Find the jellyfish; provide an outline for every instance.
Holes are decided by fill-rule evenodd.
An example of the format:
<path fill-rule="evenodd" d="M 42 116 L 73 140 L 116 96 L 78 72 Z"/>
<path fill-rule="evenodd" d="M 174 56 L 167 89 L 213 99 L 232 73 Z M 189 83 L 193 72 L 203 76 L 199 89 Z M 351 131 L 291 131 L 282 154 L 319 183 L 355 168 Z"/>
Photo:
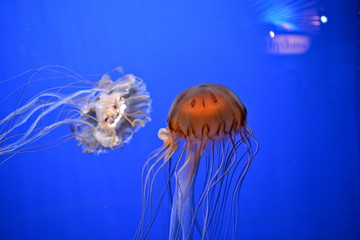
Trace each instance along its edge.
<path fill-rule="evenodd" d="M 136 232 L 135 239 L 148 239 L 157 217 L 166 204 L 165 199 L 169 198 L 170 204 L 169 211 L 162 214 L 162 220 L 167 216 L 169 221 L 168 239 L 192 239 L 196 233 L 196 239 L 235 239 L 238 217 L 239 192 L 254 155 L 258 150 L 258 145 L 250 127 L 246 125 L 247 111 L 244 105 L 234 93 L 224 86 L 213 84 L 201 84 L 186 90 L 179 94 L 174 101 L 169 111 L 167 121 L 168 127 L 159 130 L 158 136 L 163 142 L 163 146 L 149 156 L 143 170 L 143 187 L 142 215 L 140 223 Z"/>
<path fill-rule="evenodd" d="M 42 68 L 26 72 L 31 74 L 23 89 L 36 82 L 44 83 L 57 77 L 65 77 L 74 80 L 64 86 L 56 87 L 42 91 L 20 106 L 20 101 L 16 109 L 0 120 L 0 155 L 6 157 L 3 162 L 18 153 L 33 151 L 53 143 L 37 144 L 36 142 L 60 126 L 69 123 L 71 132 L 64 140 L 57 140 L 56 143 L 70 139 L 76 139 L 84 152 L 91 153 L 95 152 L 99 153 L 121 147 L 130 140 L 132 136 L 140 127 L 144 127 L 149 120 L 151 102 L 146 86 L 142 79 L 132 74 L 124 74 L 121 68 L 116 69 L 120 76 L 113 81 L 109 74 L 104 74 L 98 82 L 92 82 L 67 68 L 59 66 L 47 66 Z M 45 72 L 55 73 L 56 77 L 37 77 L 38 74 Z"/>

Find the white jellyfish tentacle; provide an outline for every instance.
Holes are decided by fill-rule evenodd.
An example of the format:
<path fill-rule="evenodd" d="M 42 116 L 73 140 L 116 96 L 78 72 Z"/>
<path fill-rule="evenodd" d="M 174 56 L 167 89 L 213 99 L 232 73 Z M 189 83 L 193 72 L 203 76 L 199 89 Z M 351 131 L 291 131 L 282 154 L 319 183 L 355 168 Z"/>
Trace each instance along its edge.
<path fill-rule="evenodd" d="M 27 111 L 31 108 L 32 108 L 32 111 L 28 114 L 30 118 L 30 116 L 38 109 L 39 109 L 39 106 L 37 108 L 33 108 L 34 105 L 38 102 L 40 98 L 45 97 L 51 97 L 62 98 L 58 95 L 53 93 L 45 93 L 38 96 L 25 105 L 19 108 L 15 111 L 9 114 L 4 118 L 1 120 L 0 121 L 0 125 L 1 125 L 10 120 L 10 119 Z M 46 105 L 50 105 L 53 103 L 49 103 Z M 43 105 L 40 106 L 41 108 Z M 20 124 L 21 125 L 23 122 Z"/>
<path fill-rule="evenodd" d="M 24 116 L 21 116 L 21 120 L 17 119 L 17 122 L 9 129 L 4 133 L 0 135 L 0 139 L 4 139 L 11 132 L 16 128 L 22 125 L 27 122 L 28 119 L 37 111 L 47 106 L 50 106 L 54 104 L 54 102 L 50 102 L 42 103 L 42 104 L 35 107 L 33 106 L 37 103 L 38 99 L 34 99 L 37 101 L 33 102 L 33 101 L 19 109 L 12 113 L 7 116 L 7 117 L 0 121 L 0 125 L 1 125 L 12 119 L 14 117 L 21 114 L 26 113 Z M 46 94 L 46 96 L 48 96 L 60 98 L 60 96 L 56 95 Z M 31 111 L 28 110 L 31 109 Z"/>
<path fill-rule="evenodd" d="M 36 138 L 35 136 L 39 136 L 43 135 L 43 133 L 41 132 L 37 133 L 34 137 L 30 138 L 31 139 L 26 140 L 27 138 L 32 132 L 42 118 L 63 104 L 67 104 L 72 99 L 80 95 L 93 92 L 93 91 L 97 91 L 97 89 L 91 89 L 89 90 L 81 90 L 59 100 L 59 101 L 55 102 L 49 107 L 43 111 L 41 113 L 34 121 L 30 126 L 26 132 L 16 141 L 10 144 L 5 146 L 0 149 L 0 154 L 6 154 L 6 153 L 14 151 L 20 147 L 30 142 Z M 55 123 L 44 128 L 42 131 L 46 133 L 51 129 L 64 123 L 64 121 L 60 121 L 60 122 Z M 22 124 L 27 121 L 29 116 L 23 120 L 21 124 Z M 7 136 L 3 134 L 2 134 L 0 139 L 2 139 Z M 5 134 L 9 134 L 8 130 Z"/>
<path fill-rule="evenodd" d="M 103 86 L 108 84 L 113 82 L 112 81 L 110 75 L 106 74 L 103 74 L 99 82 L 98 83 L 99 86 Z"/>
<path fill-rule="evenodd" d="M 65 119 L 65 120 L 54 123 L 43 128 L 42 131 L 35 134 L 29 138 L 25 140 L 20 142 L 18 141 L 9 145 L 4 148 L 0 149 L 0 153 L 1 155 L 9 153 L 14 153 L 15 151 L 16 150 L 25 145 L 37 140 L 50 132 L 57 127 L 66 123 L 79 122 L 89 125 L 87 122 L 82 121 L 77 119 Z M 90 125 L 92 128 L 93 126 Z"/>

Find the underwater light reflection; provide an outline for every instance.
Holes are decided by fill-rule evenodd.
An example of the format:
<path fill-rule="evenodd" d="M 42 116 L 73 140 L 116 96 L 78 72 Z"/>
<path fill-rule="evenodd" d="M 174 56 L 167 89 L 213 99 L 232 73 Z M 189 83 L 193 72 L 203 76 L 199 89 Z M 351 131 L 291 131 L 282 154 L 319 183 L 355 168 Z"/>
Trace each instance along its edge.
<path fill-rule="evenodd" d="M 311 33 L 315 33 L 319 31 L 320 21 L 319 11 L 318 10 L 316 1 L 312 0 L 298 0 L 300 1 L 286 0 L 281 1 L 277 0 L 269 0 L 271 1 L 258 0 L 257 4 L 262 16 L 262 21 L 265 23 L 277 28 L 278 31 L 292 32 Z"/>

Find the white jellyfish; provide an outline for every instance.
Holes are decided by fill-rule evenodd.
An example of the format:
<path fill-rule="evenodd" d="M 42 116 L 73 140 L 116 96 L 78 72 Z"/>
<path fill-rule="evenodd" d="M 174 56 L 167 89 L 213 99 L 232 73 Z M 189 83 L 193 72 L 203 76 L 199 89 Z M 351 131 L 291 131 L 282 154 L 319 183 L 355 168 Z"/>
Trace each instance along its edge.
<path fill-rule="evenodd" d="M 149 116 L 151 103 L 150 96 L 142 79 L 131 74 L 124 75 L 121 68 L 116 68 L 121 76 L 114 80 L 108 74 L 104 74 L 98 83 L 87 80 L 83 77 L 64 67 L 56 66 L 47 66 L 39 69 L 26 71 L 32 73 L 24 87 L 36 81 L 43 81 L 49 78 L 34 78 L 40 72 L 50 72 L 72 79 L 72 82 L 64 86 L 49 89 L 39 93 L 0 120 L 0 154 L 7 157 L 0 162 L 5 161 L 17 153 L 31 151 L 45 146 L 41 144 L 37 145 L 34 143 L 61 125 L 70 124 L 72 135 L 63 141 L 72 138 L 77 139 L 85 153 L 103 152 L 121 147 L 130 140 L 133 134 L 150 120 Z"/>

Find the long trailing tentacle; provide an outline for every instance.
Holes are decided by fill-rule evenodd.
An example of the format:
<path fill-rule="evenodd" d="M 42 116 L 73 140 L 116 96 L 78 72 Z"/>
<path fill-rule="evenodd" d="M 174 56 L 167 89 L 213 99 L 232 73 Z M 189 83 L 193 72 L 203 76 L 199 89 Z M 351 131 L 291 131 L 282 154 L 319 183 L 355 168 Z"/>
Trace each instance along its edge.
<path fill-rule="evenodd" d="M 179 158 L 176 162 L 173 170 L 169 170 L 169 175 L 166 180 L 164 188 L 159 190 L 160 192 L 158 201 L 153 208 L 153 191 L 157 176 L 161 170 L 165 169 L 165 167 L 171 160 L 172 156 L 174 152 L 177 148 L 172 147 L 165 142 L 163 146 L 152 154 L 151 153 L 143 168 L 142 173 L 142 193 L 143 197 L 142 208 L 142 216 L 134 238 L 135 239 L 147 239 L 149 236 L 151 227 L 153 224 L 160 208 L 162 204 L 162 200 L 166 192 L 171 188 L 170 183 L 175 170 L 179 166 L 181 158 L 184 153 L 184 149 L 181 150 Z"/>
<path fill-rule="evenodd" d="M 196 216 L 200 210 L 200 206 L 203 206 L 203 219 L 202 217 L 203 225 L 201 239 L 218 239 L 225 235 L 220 235 L 220 231 L 222 228 L 224 215 L 226 211 L 225 210 L 228 206 L 227 201 L 229 193 L 233 191 L 233 195 L 237 196 L 240 186 L 240 182 L 242 182 L 249 167 L 251 162 L 247 160 L 242 170 L 238 173 L 237 169 L 245 155 L 248 155 L 248 158 L 252 159 L 256 151 L 249 153 L 248 148 L 247 139 L 250 138 L 250 134 L 246 133 L 246 138 L 242 137 L 236 142 L 231 137 L 228 141 L 227 148 L 224 147 L 225 141 L 221 142 L 222 146 L 218 148 L 221 150 L 217 153 L 222 160 L 219 163 L 214 173 L 212 169 L 214 167 L 212 166 L 206 170 L 213 173 L 206 177 L 206 183 L 204 186 L 203 191 L 198 200 L 194 215 Z M 237 150 L 241 145 L 245 145 L 245 150 L 242 154 L 238 155 Z M 233 233 L 237 231 L 235 226 L 237 221 L 235 218 L 233 228 Z M 234 187 L 230 187 L 234 185 L 233 178 L 238 176 Z M 230 211 L 233 211 L 233 205 L 230 206 Z M 210 153 L 214 158 L 214 151 Z M 226 229 L 230 226 L 228 222 Z M 230 215 L 228 218 L 230 222 L 231 217 Z M 196 221 L 196 217 L 194 217 L 194 221 Z M 228 148 L 228 147 L 230 147 L 230 152 Z M 211 234 L 209 231 L 211 228 Z"/>
<path fill-rule="evenodd" d="M 134 239 L 143 239 L 145 224 L 145 219 L 147 212 L 147 207 L 149 203 L 148 202 L 152 200 L 146 196 L 150 195 L 147 193 L 150 191 L 148 186 L 147 186 L 152 172 L 156 165 L 163 158 L 165 149 L 166 149 L 166 145 L 163 145 L 163 146 L 154 152 L 150 154 L 150 155 L 148 159 L 145 163 L 142 170 L 142 175 L 141 179 L 142 185 L 142 208 L 141 219 L 134 237 Z M 153 164 L 152 161 L 153 159 L 155 159 Z"/>
<path fill-rule="evenodd" d="M 218 225 L 220 224 L 221 226 L 224 213 L 225 213 L 224 208 L 227 197 L 229 184 L 228 178 L 228 174 L 236 164 L 237 160 L 236 153 L 232 148 L 229 154 L 225 152 L 225 142 L 223 141 L 222 145 L 224 145 L 220 148 L 221 160 L 219 166 L 216 172 L 213 177 L 208 184 L 208 188 L 204 191 L 205 195 L 205 210 L 204 225 L 202 235 L 203 239 L 207 238 L 211 238 L 208 231 L 211 225 L 215 225 L 212 230 L 213 230 L 213 234 L 217 232 L 222 227 Z M 233 144 L 232 137 L 230 137 L 228 145 Z M 215 222 L 213 223 L 214 218 L 215 214 L 216 216 Z"/>
<path fill-rule="evenodd" d="M 2 155 L 14 151 L 20 147 L 41 136 L 39 133 L 29 139 L 27 139 L 42 118 L 50 113 L 62 105 L 66 104 L 75 98 L 79 96 L 85 94 L 89 94 L 97 89 L 93 89 L 89 90 L 82 90 L 74 93 L 59 100 L 55 102 L 39 106 L 30 111 L 27 115 L 25 115 L 24 119 L 18 123 L 13 126 L 15 127 L 8 129 L 11 131 L 7 131 L 1 135 L 1 139 L 5 138 L 7 135 L 17 127 L 21 125 L 27 121 L 35 111 L 42 107 L 49 107 L 43 110 L 39 116 L 35 119 L 27 130 L 19 139 L 14 142 L 4 146 L 0 150 L 0 155 Z M 69 119 L 55 123 L 54 123 L 44 128 L 44 132 L 50 131 L 54 128 L 66 122 L 70 122 L 74 120 Z M 23 113 L 29 107 L 25 106 L 21 110 Z M 35 103 L 30 102 L 32 106 Z M 15 110 L 15 114 L 17 114 L 16 112 Z"/>
<path fill-rule="evenodd" d="M 24 135 L 22 137 L 26 136 L 22 141 L 18 140 L 15 142 L 5 146 L 4 148 L 0 149 L 0 155 L 3 155 L 12 154 L 22 147 L 35 141 L 44 136 L 52 131 L 56 128 L 64 124 L 78 122 L 89 125 L 90 127 L 94 127 L 92 125 L 87 122 L 83 121 L 80 119 L 65 119 L 65 120 L 57 122 L 54 123 L 43 128 L 38 132 L 34 134 L 30 137 L 26 138 L 29 134 L 28 132 Z"/>
<path fill-rule="evenodd" d="M 236 237 L 236 233 L 237 221 L 238 215 L 235 207 L 239 205 L 234 202 L 236 202 L 236 198 L 239 198 L 239 192 L 243 183 L 245 176 L 246 175 L 251 164 L 253 158 L 256 154 L 258 152 L 259 148 L 257 141 L 253 135 L 252 133 L 252 129 L 248 126 L 247 125 L 246 130 L 242 136 L 241 136 L 244 141 L 246 148 L 247 156 L 247 160 L 246 164 L 241 171 L 241 172 L 237 180 L 232 199 L 232 206 L 235 206 L 233 214 L 234 218 L 233 225 L 234 223 L 233 232 L 233 239 L 237 238 Z M 255 150 L 253 149 L 252 144 L 250 139 L 252 139 L 255 145 Z"/>
<path fill-rule="evenodd" d="M 0 121 L 0 125 L 3 130 L 5 128 L 4 124 L 8 124 L 8 129 L 1 136 L 0 134 L 0 139 L 5 139 L 9 133 L 13 131 L 16 128 L 22 125 L 38 110 L 52 105 L 58 101 L 63 97 L 60 93 L 60 91 L 66 88 L 75 87 L 74 85 L 78 83 L 84 83 L 90 86 L 94 86 L 95 85 L 70 69 L 63 66 L 54 65 L 50 65 L 35 69 L 29 70 L 17 75 L 14 77 L 0 81 L 3 82 L 8 81 L 26 74 L 31 72 L 31 75 L 24 84 L 4 98 L 0 101 L 4 101 L 8 96 L 12 94 L 16 91 L 22 88 L 22 92 L 17 104 L 16 110 L 10 114 Z M 38 81 L 59 78 L 64 77 L 77 80 L 70 83 L 64 86 L 51 88 L 41 92 L 32 98 L 25 104 L 21 107 L 19 107 L 21 101 L 24 93 L 29 84 Z M 59 75 L 55 77 L 54 76 L 45 78 L 35 78 L 35 76 L 41 72 L 46 72 L 44 71 L 55 73 Z M 24 114 L 24 116 L 19 116 L 16 123 L 13 126 L 12 123 L 15 117 Z M 55 92 L 48 92 L 52 90 L 58 90 Z M 40 99 L 47 97 L 47 99 L 42 100 Z M 66 103 L 70 105 L 70 102 Z M 54 99 L 58 99 L 54 101 Z"/>

